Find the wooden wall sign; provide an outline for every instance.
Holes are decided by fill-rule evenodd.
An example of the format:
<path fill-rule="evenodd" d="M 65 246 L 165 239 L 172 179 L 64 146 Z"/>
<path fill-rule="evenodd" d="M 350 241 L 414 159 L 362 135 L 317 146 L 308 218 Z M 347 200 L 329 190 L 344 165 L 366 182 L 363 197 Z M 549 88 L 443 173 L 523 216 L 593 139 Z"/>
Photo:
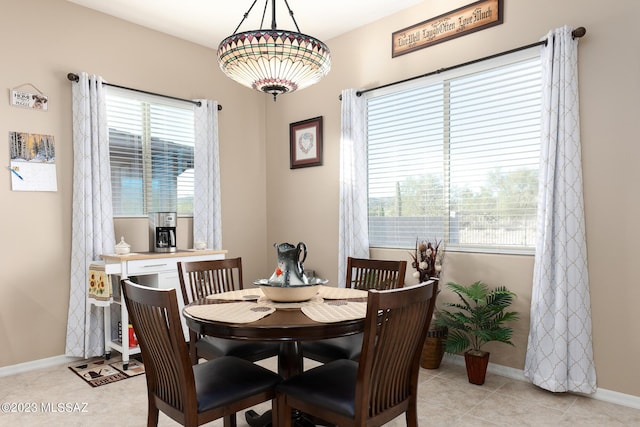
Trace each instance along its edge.
<path fill-rule="evenodd" d="M 503 0 L 480 0 L 452 11 L 392 33 L 392 58 L 401 55 L 439 43 L 446 41 L 503 23 Z"/>
<path fill-rule="evenodd" d="M 10 105 L 17 107 L 32 109 L 42 111 L 48 111 L 48 97 L 32 84 L 30 83 L 26 83 L 10 90 Z M 29 92 L 17 89 L 25 86 L 30 86 L 38 92 L 36 93 Z"/>

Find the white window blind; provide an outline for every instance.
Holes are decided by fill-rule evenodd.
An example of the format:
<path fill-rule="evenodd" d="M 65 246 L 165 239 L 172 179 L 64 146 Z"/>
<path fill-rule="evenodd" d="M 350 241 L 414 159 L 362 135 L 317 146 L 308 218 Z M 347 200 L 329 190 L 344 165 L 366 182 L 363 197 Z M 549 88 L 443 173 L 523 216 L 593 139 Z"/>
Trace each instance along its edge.
<path fill-rule="evenodd" d="M 378 95 L 374 92 L 368 96 L 368 161 L 369 239 L 373 247 L 413 248 L 416 238 L 444 240 L 448 249 L 491 250 L 531 250 L 534 246 L 540 137 L 540 63 L 538 57 L 501 66 L 487 64 L 483 70 L 451 77 L 447 75 Z"/>
<path fill-rule="evenodd" d="M 193 190 L 194 114 L 193 107 L 183 102 L 175 102 L 167 99 L 116 88 L 109 87 L 107 91 L 107 119 L 109 131 L 110 160 L 113 194 L 114 216 L 146 216 L 149 212 L 168 211 L 176 211 L 179 215 L 188 216 L 193 214 Z"/>

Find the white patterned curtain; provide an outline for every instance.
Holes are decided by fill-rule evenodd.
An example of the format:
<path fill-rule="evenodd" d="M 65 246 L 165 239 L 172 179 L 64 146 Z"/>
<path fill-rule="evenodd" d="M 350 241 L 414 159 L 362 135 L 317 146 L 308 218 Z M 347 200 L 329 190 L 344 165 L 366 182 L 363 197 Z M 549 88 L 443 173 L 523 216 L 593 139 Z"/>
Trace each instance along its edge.
<path fill-rule="evenodd" d="M 104 329 L 102 308 L 88 302 L 88 269 L 91 262 L 98 259 L 101 254 L 114 252 L 115 243 L 112 204 L 108 133 L 106 121 L 106 106 L 102 78 L 84 73 L 79 73 L 79 81 L 72 84 L 73 144 L 74 161 L 73 166 L 72 229 L 70 292 L 65 355 L 86 358 L 104 354 Z"/>
<path fill-rule="evenodd" d="M 194 241 L 203 241 L 207 243 L 207 248 L 222 249 L 221 203 L 220 188 L 219 146 L 218 129 L 218 103 L 214 101 L 201 99 L 201 106 L 195 106 L 195 137 L 194 160 L 194 190 L 193 223 L 193 235 Z"/>
<path fill-rule="evenodd" d="M 357 96 L 355 89 L 342 90 L 341 116 L 340 165 L 339 238 L 338 259 L 338 287 L 345 287 L 346 267 L 347 257 L 368 258 L 369 254 L 367 195 L 367 151 L 366 128 L 366 102 L 363 96 Z"/>
<path fill-rule="evenodd" d="M 547 46 L 542 48 L 543 85 L 540 181 L 537 233 L 531 308 L 531 319 L 524 373 L 535 384 L 550 391 L 592 393 L 596 391 L 596 378 L 592 348 L 592 332 L 584 216 L 578 93 L 577 40 L 573 40 L 571 28 L 565 26 L 550 32 L 546 37 Z"/>

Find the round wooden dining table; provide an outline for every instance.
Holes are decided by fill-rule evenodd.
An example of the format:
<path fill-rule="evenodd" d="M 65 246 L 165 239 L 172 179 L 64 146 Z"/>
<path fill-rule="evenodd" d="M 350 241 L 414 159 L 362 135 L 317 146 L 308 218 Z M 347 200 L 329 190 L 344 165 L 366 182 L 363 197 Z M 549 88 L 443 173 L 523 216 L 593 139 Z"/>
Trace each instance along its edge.
<path fill-rule="evenodd" d="M 280 308 L 285 304 L 279 304 L 276 311 L 261 319 L 250 323 L 232 323 L 204 319 L 193 316 L 186 312 L 187 308 L 193 305 L 214 304 L 224 304 L 231 301 L 202 298 L 186 306 L 183 310 L 183 315 L 189 328 L 198 334 L 231 339 L 255 341 L 281 342 L 278 358 L 278 373 L 285 379 L 302 372 L 303 368 L 303 358 L 300 343 L 306 341 L 318 340 L 356 334 L 364 331 L 364 318 L 327 323 L 323 323 L 312 320 L 303 313 L 300 308 Z M 347 300 L 357 302 L 366 302 L 366 297 Z"/>
<path fill-rule="evenodd" d="M 198 334 L 230 339 L 253 341 L 280 342 L 278 358 L 278 373 L 285 379 L 303 372 L 303 356 L 301 348 L 301 342 L 353 335 L 364 331 L 364 318 L 325 323 L 312 320 L 303 313 L 299 307 L 293 308 L 285 308 L 286 304 L 278 304 L 274 312 L 256 321 L 248 323 L 230 323 L 222 321 L 208 320 L 190 315 L 187 311 L 189 306 L 208 304 L 225 304 L 231 301 L 202 298 L 184 307 L 183 315 L 189 328 Z M 270 413 L 257 417 L 253 411 L 248 411 L 247 420 L 252 427 L 270 423 Z M 340 301 L 366 302 L 366 298 L 351 298 L 347 300 L 333 300 L 332 304 L 340 304 Z M 295 423 L 301 425 L 306 425 L 301 423 Z"/>

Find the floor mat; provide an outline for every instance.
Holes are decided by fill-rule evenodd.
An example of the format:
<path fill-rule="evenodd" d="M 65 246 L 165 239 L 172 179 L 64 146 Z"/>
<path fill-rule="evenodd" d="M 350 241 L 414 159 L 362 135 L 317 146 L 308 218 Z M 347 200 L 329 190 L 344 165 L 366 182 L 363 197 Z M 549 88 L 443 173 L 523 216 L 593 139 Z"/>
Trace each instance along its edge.
<path fill-rule="evenodd" d="M 118 361 L 106 360 L 103 358 L 99 359 L 90 360 L 69 366 L 70 370 L 75 373 L 92 387 L 96 387 L 122 380 L 139 375 L 144 374 L 144 366 L 142 362 L 132 357 L 129 361 L 127 370 L 123 369 L 123 361 Z"/>

